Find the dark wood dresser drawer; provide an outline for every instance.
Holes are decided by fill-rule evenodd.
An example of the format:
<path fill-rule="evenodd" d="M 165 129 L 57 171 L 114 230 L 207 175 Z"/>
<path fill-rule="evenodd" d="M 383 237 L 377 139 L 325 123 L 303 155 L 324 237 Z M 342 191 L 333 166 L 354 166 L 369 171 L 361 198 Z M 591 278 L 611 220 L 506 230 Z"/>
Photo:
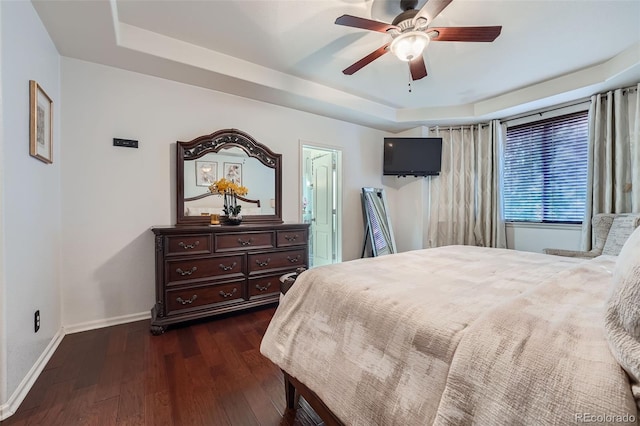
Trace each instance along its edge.
<path fill-rule="evenodd" d="M 308 248 L 309 224 L 283 223 L 270 223 L 266 217 L 264 223 L 257 222 L 237 226 L 223 225 L 217 226 L 203 225 L 192 225 L 152 228 L 155 235 L 155 302 L 152 308 L 150 329 L 153 334 L 162 334 L 169 325 L 277 303 L 280 295 L 280 276 L 308 265 Z"/>
<path fill-rule="evenodd" d="M 268 252 L 249 254 L 248 259 L 248 266 L 249 274 L 254 274 L 267 272 L 273 270 L 289 269 L 293 270 L 297 267 L 306 265 L 305 250 L 303 249 L 297 249 L 295 250 L 290 250 L 274 252 Z"/>
<path fill-rule="evenodd" d="M 275 247 L 275 237 L 274 232 L 267 231 L 265 232 L 241 232 L 233 233 L 217 234 L 214 236 L 215 242 L 215 251 L 217 252 L 246 250 L 270 248 Z"/>
<path fill-rule="evenodd" d="M 196 234 L 192 235 L 188 235 L 166 236 L 166 256 L 175 256 L 201 254 L 209 254 L 212 252 L 211 239 L 211 234 Z"/>
<path fill-rule="evenodd" d="M 306 230 L 292 230 L 282 231 L 278 230 L 276 234 L 277 246 L 280 247 L 295 246 L 302 245 L 306 245 L 308 240 Z"/>
<path fill-rule="evenodd" d="M 186 288 L 182 288 L 168 291 L 166 300 L 168 312 L 170 314 L 178 311 L 182 311 L 208 305 L 213 305 L 240 301 L 244 299 L 244 286 L 245 280 L 232 283 Z"/>
<path fill-rule="evenodd" d="M 280 285 L 279 278 L 281 275 L 279 272 L 278 274 L 265 277 L 250 278 L 248 282 L 248 291 L 250 299 L 267 295 L 270 295 L 274 293 L 278 293 L 280 289 Z"/>
<path fill-rule="evenodd" d="M 237 277 L 243 277 L 245 272 L 245 257 L 243 253 L 238 255 L 224 256 L 196 257 L 191 259 L 169 260 L 165 261 L 166 269 L 167 285 L 183 284 L 190 281 L 213 278 L 220 279 L 222 278 L 227 279 Z"/>

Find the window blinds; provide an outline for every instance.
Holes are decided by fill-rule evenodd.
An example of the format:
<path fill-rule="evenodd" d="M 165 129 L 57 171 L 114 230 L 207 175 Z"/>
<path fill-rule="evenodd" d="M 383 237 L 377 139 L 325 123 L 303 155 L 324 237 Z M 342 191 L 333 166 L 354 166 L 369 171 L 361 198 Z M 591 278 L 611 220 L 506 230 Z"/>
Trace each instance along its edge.
<path fill-rule="evenodd" d="M 586 196 L 588 128 L 588 111 L 576 113 L 507 128 L 507 140 L 505 145 L 504 194 L 505 221 L 524 222 L 546 222 L 579 223 L 583 220 Z"/>

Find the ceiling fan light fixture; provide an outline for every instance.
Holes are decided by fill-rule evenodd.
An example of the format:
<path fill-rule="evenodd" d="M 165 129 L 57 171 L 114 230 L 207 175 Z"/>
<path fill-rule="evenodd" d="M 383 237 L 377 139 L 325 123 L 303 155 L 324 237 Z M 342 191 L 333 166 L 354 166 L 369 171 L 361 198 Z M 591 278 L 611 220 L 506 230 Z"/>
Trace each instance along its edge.
<path fill-rule="evenodd" d="M 401 34 L 395 38 L 393 40 L 390 45 L 390 49 L 393 54 L 401 60 L 406 62 L 410 61 L 419 56 L 420 56 L 430 41 L 430 37 L 423 31 L 410 31 Z"/>

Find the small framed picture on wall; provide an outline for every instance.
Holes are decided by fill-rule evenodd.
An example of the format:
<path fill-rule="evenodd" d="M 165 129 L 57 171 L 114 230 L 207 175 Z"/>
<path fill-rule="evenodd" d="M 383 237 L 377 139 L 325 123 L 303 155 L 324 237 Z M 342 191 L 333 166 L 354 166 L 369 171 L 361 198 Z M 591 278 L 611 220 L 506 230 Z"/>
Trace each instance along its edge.
<path fill-rule="evenodd" d="M 242 163 L 230 163 L 224 162 L 224 178 L 238 185 L 242 185 Z"/>
<path fill-rule="evenodd" d="M 50 98 L 36 81 L 31 80 L 29 83 L 30 87 L 30 155 L 50 165 L 53 161 L 52 153 L 53 149 L 53 135 L 52 128 L 53 102 Z"/>
<path fill-rule="evenodd" d="M 217 179 L 217 162 L 203 161 L 196 161 L 196 186 L 205 186 L 207 187 L 214 183 Z"/>

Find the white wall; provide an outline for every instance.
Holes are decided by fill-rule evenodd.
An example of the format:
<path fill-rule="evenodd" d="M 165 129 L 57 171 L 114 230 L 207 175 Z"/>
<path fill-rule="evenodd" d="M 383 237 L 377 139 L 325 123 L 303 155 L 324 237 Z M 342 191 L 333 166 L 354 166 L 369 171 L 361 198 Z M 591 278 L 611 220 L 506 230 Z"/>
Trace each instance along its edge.
<path fill-rule="evenodd" d="M 426 213 L 428 209 L 428 181 L 429 177 L 407 177 L 385 176 L 383 181 L 389 207 L 389 213 L 393 229 L 398 252 L 420 249 L 426 247 L 423 242 Z M 395 134 L 392 137 L 420 137 L 427 136 L 428 128 L 423 126 Z M 382 154 L 383 148 L 381 141 L 380 148 Z"/>
<path fill-rule="evenodd" d="M 238 128 L 283 156 L 283 220 L 297 222 L 299 214 L 299 139 L 342 147 L 344 163 L 344 213 L 343 256 L 346 261 L 360 256 L 363 231 L 360 198 L 360 187 L 381 185 L 383 132 L 328 118 L 126 71 L 72 59 L 64 58 L 62 62 L 62 90 L 66 108 L 62 111 L 64 167 L 62 171 L 62 240 L 63 323 L 68 326 L 149 311 L 154 301 L 154 249 L 151 226 L 175 224 L 175 141 L 187 140 L 225 128 Z M 112 147 L 112 138 L 139 139 L 139 149 Z"/>
<path fill-rule="evenodd" d="M 7 383 L 6 379 L 7 373 L 6 359 L 7 353 L 6 329 L 5 286 L 4 260 L 5 255 L 4 244 L 4 212 L 1 206 L 4 206 L 4 144 L 3 103 L 3 74 L 2 69 L 3 33 L 0 29 L 0 420 L 4 418 L 3 412 L 8 398 L 7 393 Z M 0 3 L 0 26 L 2 23 L 3 9 Z"/>
<path fill-rule="evenodd" d="M 3 113 L 1 178 L 2 182 L 2 209 L 0 227 L 3 260 L 0 307 L 3 327 L 0 331 L 0 338 L 6 347 L 6 358 L 0 374 L 5 390 L 0 406 L 0 415 L 4 415 L 1 408 L 12 396 L 60 329 L 61 320 L 60 305 L 59 257 L 60 249 L 60 175 L 61 165 L 60 112 L 62 108 L 60 85 L 60 57 L 30 2 L 9 2 L 1 1 L 2 109 Z M 29 80 L 36 80 L 54 101 L 53 164 L 47 165 L 29 155 Z M 33 328 L 33 317 L 36 309 L 40 309 L 42 322 L 40 331 L 36 334 Z"/>
<path fill-rule="evenodd" d="M 507 247 L 518 250 L 536 252 L 541 252 L 545 248 L 553 248 L 573 250 L 580 250 L 581 240 L 581 225 L 549 224 L 538 224 L 508 223 L 506 229 Z"/>

